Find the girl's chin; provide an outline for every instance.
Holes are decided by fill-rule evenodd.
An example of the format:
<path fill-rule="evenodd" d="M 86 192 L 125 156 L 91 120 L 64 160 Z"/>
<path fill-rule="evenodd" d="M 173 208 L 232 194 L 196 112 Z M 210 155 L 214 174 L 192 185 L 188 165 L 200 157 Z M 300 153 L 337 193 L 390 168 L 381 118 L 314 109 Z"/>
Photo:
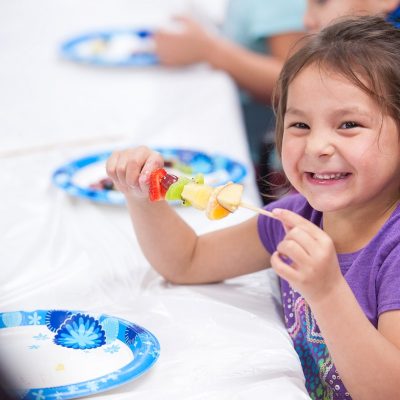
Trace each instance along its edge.
<path fill-rule="evenodd" d="M 320 212 L 332 212 L 342 210 L 344 207 L 344 205 L 339 203 L 337 198 L 335 199 L 330 198 L 324 199 L 323 196 L 305 196 L 312 208 Z"/>

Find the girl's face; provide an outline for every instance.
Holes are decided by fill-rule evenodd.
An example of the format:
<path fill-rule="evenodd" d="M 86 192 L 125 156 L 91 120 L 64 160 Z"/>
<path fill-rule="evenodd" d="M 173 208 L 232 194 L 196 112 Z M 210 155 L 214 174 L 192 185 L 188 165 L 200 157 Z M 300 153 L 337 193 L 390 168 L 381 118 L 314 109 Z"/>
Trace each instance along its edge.
<path fill-rule="evenodd" d="M 308 0 L 307 10 L 304 19 L 304 23 L 307 30 L 311 32 L 317 32 L 327 25 L 335 19 L 343 16 L 365 14 L 371 15 L 372 14 L 387 13 L 396 7 L 398 0 Z"/>
<path fill-rule="evenodd" d="M 282 146 L 282 163 L 284 171 L 292 185 L 303 195 L 315 209 L 325 212 L 352 212 L 356 210 L 370 211 L 391 206 L 399 199 L 400 177 L 400 141 L 397 126 L 393 118 L 382 114 L 381 109 L 366 93 L 349 81 L 338 74 L 309 66 L 302 70 L 289 86 Z"/>

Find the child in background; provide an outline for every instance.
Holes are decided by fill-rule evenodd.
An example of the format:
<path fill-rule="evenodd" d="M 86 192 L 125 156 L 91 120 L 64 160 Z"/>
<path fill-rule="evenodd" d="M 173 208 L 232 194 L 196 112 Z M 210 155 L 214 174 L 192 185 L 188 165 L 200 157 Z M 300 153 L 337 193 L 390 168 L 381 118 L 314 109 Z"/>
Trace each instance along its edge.
<path fill-rule="evenodd" d="M 304 20 L 305 26 L 309 32 L 317 32 L 334 20 L 340 17 L 348 15 L 380 15 L 397 27 L 400 27 L 400 4 L 399 0 L 315 0 L 307 0 L 307 9 Z"/>
<path fill-rule="evenodd" d="M 400 207 L 400 31 L 379 17 L 362 17 L 341 21 L 324 29 L 321 33 L 313 37 L 286 62 L 278 82 L 277 144 L 285 174 L 298 193 L 287 196 L 267 206 L 274 213 L 275 219 L 260 215 L 235 226 L 198 236 L 165 201 L 152 203 L 148 199 L 148 178 L 151 171 L 164 165 L 161 156 L 145 147 L 115 152 L 107 161 L 107 171 L 118 189 L 124 193 L 135 231 L 144 253 L 153 267 L 169 281 L 180 284 L 194 284 L 214 282 L 257 271 L 271 266 L 279 276 L 286 325 L 302 364 L 308 390 L 312 399 L 398 399 L 400 368 Z M 154 246 L 154 236 L 164 238 Z"/>
<path fill-rule="evenodd" d="M 227 72 L 234 80 L 241 90 L 242 109 L 251 155 L 256 166 L 259 162 L 261 141 L 268 129 L 274 126 L 274 117 L 271 107 L 271 95 L 284 61 L 291 47 L 303 34 L 303 17 L 305 9 L 305 0 L 286 0 L 282 2 L 277 2 L 273 0 L 230 0 L 223 29 L 224 35 L 211 34 L 191 18 L 185 17 L 178 18 L 183 27 L 180 33 L 161 30 L 155 33 L 154 37 L 158 56 L 162 64 L 176 67 L 201 62 L 206 62 L 212 67 Z"/>

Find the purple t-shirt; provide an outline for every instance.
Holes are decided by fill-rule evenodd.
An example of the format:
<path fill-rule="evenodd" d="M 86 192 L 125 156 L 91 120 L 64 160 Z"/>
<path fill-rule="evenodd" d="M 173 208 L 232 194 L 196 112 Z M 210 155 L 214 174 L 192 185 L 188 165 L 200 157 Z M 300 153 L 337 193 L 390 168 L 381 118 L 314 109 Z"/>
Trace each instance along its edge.
<path fill-rule="evenodd" d="M 368 319 L 376 328 L 379 315 L 387 311 L 400 309 L 400 204 L 377 234 L 366 247 L 354 253 L 338 254 L 341 271 Z M 307 390 L 313 399 L 351 399 L 332 361 L 322 336 L 311 311 L 304 298 L 289 285 L 287 281 L 280 279 L 280 283 L 285 323 L 301 362 L 306 381 Z M 282 208 L 292 210 L 320 227 L 322 226 L 322 213 L 315 210 L 310 206 L 305 198 L 299 194 L 293 194 L 285 197 L 268 205 L 265 209 Z M 260 238 L 266 249 L 271 255 L 276 249 L 278 244 L 284 237 L 285 233 L 279 221 L 260 215 L 258 221 L 258 230 Z"/>

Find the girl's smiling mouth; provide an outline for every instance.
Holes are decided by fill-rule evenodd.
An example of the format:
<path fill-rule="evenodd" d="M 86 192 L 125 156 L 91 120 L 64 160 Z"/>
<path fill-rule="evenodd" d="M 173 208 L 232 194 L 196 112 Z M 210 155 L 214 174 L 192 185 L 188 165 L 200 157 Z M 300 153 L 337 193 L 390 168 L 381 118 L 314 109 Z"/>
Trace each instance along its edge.
<path fill-rule="evenodd" d="M 352 173 L 344 172 L 306 172 L 305 175 L 306 173 L 307 180 L 315 184 L 325 184 L 323 185 L 336 183 L 339 181 L 343 181 L 347 179 L 351 174 Z"/>

